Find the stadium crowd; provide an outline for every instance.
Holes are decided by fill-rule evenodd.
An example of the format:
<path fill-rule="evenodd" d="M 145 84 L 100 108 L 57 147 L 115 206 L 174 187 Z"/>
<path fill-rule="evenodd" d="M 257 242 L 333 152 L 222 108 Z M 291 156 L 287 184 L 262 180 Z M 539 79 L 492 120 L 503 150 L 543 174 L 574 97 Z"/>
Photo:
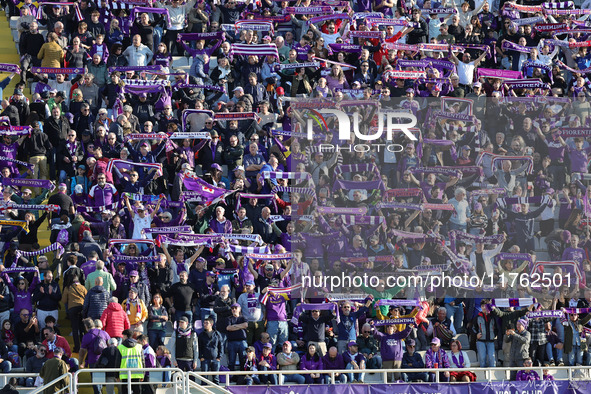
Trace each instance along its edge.
<path fill-rule="evenodd" d="M 0 84 L 4 90 L 17 73 L 22 78 L 0 112 L 2 192 L 0 240 L 3 246 L 0 286 L 0 370 L 20 367 L 41 377 L 18 382 L 30 387 L 79 368 L 176 367 L 189 372 L 301 370 L 278 381 L 276 374 L 244 375 L 237 384 L 331 383 L 364 382 L 366 369 L 425 368 L 426 372 L 392 373 L 391 381 L 435 381 L 438 368 L 471 368 L 466 346 L 477 352 L 479 367 L 590 365 L 591 278 L 588 175 L 591 136 L 589 2 L 419 1 L 191 1 L 154 2 L 141 0 L 64 2 L 5 1 L 11 16 L 18 16 L 20 66 L 1 64 L 0 71 L 10 74 Z M 417 118 L 417 127 L 370 145 L 351 130 L 349 140 L 340 140 L 335 117 L 316 118 L 321 108 L 339 108 L 360 118 L 361 135 L 381 129 L 383 109 L 407 112 Z M 479 276 L 480 282 L 458 286 L 391 286 L 386 278 L 444 274 Z M 358 289 L 329 287 L 331 277 L 374 273 L 378 283 Z M 525 370 L 511 373 L 516 380 L 552 380 L 551 374 Z M 440 372 L 441 381 L 475 381 L 473 372 Z M 63 307 L 72 329 L 71 344 L 60 330 Z M 40 231 L 47 219 L 51 245 L 41 249 Z M 123 371 L 106 374 L 109 383 L 128 377 Z M 335 376 L 304 371 L 352 370 Z M 147 380 L 155 374 L 132 373 L 132 381 Z M 154 389 L 133 385 L 134 392 Z"/>

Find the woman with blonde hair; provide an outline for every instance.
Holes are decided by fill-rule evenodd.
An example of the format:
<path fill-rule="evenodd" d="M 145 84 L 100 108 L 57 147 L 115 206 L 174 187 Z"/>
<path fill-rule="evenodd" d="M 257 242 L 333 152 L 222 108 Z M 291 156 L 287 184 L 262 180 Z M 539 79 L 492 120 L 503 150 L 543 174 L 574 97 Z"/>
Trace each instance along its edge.
<path fill-rule="evenodd" d="M 349 89 L 349 84 L 346 79 L 343 71 L 342 70 L 339 64 L 332 65 L 330 73 L 326 77 L 327 85 L 331 91 L 335 92 L 335 89 Z"/>

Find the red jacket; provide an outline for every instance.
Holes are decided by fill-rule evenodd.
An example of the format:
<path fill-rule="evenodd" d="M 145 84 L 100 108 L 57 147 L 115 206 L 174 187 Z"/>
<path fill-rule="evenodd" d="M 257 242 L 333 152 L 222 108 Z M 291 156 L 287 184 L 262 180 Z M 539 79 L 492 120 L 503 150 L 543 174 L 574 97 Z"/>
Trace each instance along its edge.
<path fill-rule="evenodd" d="M 103 325 L 103 329 L 112 337 L 121 338 L 122 336 L 122 331 L 130 328 L 130 323 L 127 315 L 120 304 L 112 302 L 108 305 L 107 309 L 104 310 L 100 319 Z"/>
<path fill-rule="evenodd" d="M 66 338 L 63 337 L 56 334 L 55 339 L 55 347 L 60 347 L 65 350 L 64 351 L 65 355 L 69 358 L 73 355 L 72 354 L 70 346 Z M 46 338 L 43 342 L 43 345 L 47 348 L 47 352 L 46 355 L 47 359 L 51 359 L 54 358 L 54 354 L 53 350 L 49 350 L 50 348 L 48 344 L 48 340 Z"/>

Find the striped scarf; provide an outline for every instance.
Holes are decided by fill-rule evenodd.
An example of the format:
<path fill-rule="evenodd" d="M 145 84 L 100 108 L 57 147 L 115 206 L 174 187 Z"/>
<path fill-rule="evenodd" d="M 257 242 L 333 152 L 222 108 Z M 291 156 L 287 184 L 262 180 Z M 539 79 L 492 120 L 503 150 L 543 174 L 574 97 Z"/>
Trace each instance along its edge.
<path fill-rule="evenodd" d="M 229 54 L 232 57 L 236 55 L 251 56 L 251 55 L 258 56 L 274 56 L 279 58 L 278 52 L 276 44 L 261 44 L 257 45 L 241 44 L 232 44 Z"/>

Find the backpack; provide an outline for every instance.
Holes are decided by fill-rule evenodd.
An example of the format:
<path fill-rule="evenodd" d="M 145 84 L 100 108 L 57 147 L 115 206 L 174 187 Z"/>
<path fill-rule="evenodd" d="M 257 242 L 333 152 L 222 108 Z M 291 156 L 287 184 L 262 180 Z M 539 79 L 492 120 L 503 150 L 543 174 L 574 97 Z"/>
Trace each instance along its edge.
<path fill-rule="evenodd" d="M 107 343 L 104 338 L 100 335 L 96 335 L 93 342 L 93 353 L 96 355 L 101 355 L 103 350 L 107 348 L 108 347 Z"/>
<path fill-rule="evenodd" d="M 8 361 L 12 364 L 12 368 L 21 368 L 21 359 L 18 353 L 9 351 L 8 353 L 7 360 Z"/>
<path fill-rule="evenodd" d="M 69 233 L 68 229 L 61 229 L 58 234 L 57 237 L 57 242 L 58 242 L 64 246 L 68 244 L 69 242 Z"/>

